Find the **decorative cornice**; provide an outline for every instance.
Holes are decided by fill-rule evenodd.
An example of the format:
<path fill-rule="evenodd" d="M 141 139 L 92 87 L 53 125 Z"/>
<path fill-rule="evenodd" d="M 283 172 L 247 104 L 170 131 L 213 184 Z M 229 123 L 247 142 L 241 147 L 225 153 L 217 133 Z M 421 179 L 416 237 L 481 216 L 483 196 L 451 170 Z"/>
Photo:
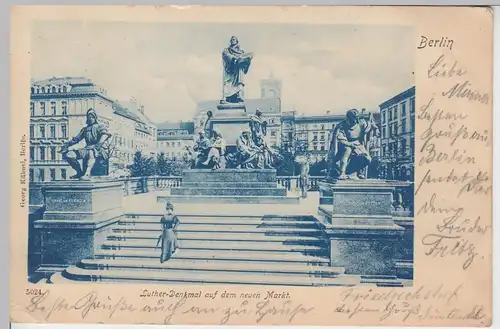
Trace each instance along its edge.
<path fill-rule="evenodd" d="M 386 108 L 387 107 L 398 103 L 404 100 L 415 96 L 415 86 L 412 87 L 384 102 L 379 105 L 380 109 Z"/>
<path fill-rule="evenodd" d="M 114 103 L 114 101 L 98 92 L 92 92 L 88 91 L 90 92 L 79 92 L 57 93 L 34 94 L 30 94 L 30 99 L 34 100 L 38 100 L 47 99 L 47 100 L 54 99 L 64 99 L 77 98 L 96 97 L 103 98 L 101 99 L 111 102 L 109 103 Z"/>

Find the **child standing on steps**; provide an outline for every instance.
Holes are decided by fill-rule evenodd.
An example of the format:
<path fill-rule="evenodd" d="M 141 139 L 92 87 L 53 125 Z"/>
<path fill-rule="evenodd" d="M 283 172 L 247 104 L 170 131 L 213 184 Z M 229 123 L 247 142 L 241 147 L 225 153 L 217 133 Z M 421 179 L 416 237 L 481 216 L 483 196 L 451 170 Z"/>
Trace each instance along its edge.
<path fill-rule="evenodd" d="M 174 213 L 174 207 L 171 202 L 167 201 L 166 206 L 166 213 L 161 218 L 162 234 L 158 237 L 157 247 L 161 242 L 161 251 L 160 262 L 163 263 L 171 258 L 172 254 L 176 252 L 179 247 L 178 243 L 177 234 L 177 229 L 180 223 L 179 219 Z"/>

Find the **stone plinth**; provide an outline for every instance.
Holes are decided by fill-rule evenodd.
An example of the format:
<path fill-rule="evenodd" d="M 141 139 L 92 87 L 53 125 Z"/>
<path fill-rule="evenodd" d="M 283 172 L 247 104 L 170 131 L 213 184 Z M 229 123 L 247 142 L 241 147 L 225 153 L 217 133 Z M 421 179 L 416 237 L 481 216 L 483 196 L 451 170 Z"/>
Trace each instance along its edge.
<path fill-rule="evenodd" d="M 318 216 L 322 224 L 324 233 L 330 244 L 330 258 L 331 266 L 338 267 L 344 267 L 347 274 L 366 275 L 391 275 L 395 274 L 396 252 L 396 247 L 403 237 L 404 229 L 396 224 L 392 217 L 392 192 L 394 188 L 390 183 L 378 180 L 346 180 L 329 183 L 325 182 L 319 182 L 320 194 L 320 204 L 318 210 Z"/>
<path fill-rule="evenodd" d="M 212 203 L 298 203 L 298 198 L 294 197 L 287 197 L 287 193 L 286 189 L 277 187 L 277 181 L 276 170 L 272 169 L 225 169 L 217 170 L 196 169 L 184 171 L 182 177 L 182 187 L 172 188 L 169 197 L 172 201 L 181 202 Z M 159 197 L 157 201 L 163 201 L 167 197 Z"/>
<path fill-rule="evenodd" d="M 34 227 L 40 235 L 41 265 L 39 272 L 49 272 L 75 264 L 83 258 L 93 257 L 94 253 L 102 242 L 110 229 L 110 225 L 119 221 L 123 214 L 122 204 L 123 196 L 123 187 L 121 182 L 101 179 L 88 181 L 56 181 L 45 183 L 42 189 L 45 199 L 45 211 L 42 218 L 34 223 Z"/>
<path fill-rule="evenodd" d="M 245 116 L 247 115 L 246 111 L 246 107 L 244 103 L 224 103 L 217 106 L 217 110 L 214 114 L 214 118 L 223 117 L 234 116 L 238 117 L 239 116 Z"/>
<path fill-rule="evenodd" d="M 227 145 L 234 147 L 235 144 L 242 131 L 249 129 L 250 118 L 246 111 L 245 103 L 225 103 L 217 105 L 217 110 L 213 111 L 213 116 L 210 120 L 209 126 L 210 130 L 216 130 L 222 133 Z"/>

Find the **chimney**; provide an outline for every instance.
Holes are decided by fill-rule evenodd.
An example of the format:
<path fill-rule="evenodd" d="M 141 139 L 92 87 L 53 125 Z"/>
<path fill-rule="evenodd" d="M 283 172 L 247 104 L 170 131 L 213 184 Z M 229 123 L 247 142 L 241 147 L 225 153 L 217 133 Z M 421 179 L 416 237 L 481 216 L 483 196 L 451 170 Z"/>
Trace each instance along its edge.
<path fill-rule="evenodd" d="M 143 115 L 144 113 L 144 107 L 142 104 L 140 107 L 140 111 Z"/>
<path fill-rule="evenodd" d="M 326 113 L 328 115 L 330 115 L 331 111 L 329 110 L 327 110 Z"/>

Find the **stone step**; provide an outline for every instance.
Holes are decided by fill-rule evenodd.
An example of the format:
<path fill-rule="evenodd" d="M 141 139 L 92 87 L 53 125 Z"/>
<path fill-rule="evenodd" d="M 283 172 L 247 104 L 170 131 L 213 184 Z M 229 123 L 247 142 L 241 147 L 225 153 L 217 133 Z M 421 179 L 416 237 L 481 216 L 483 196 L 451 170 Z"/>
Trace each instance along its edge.
<path fill-rule="evenodd" d="M 196 215 L 182 214 L 177 216 L 183 220 L 186 219 L 194 221 L 220 222 L 227 221 L 234 223 L 241 222 L 245 222 L 258 221 L 265 222 L 269 221 L 274 222 L 289 222 L 287 221 L 296 222 L 310 222 L 317 223 L 317 220 L 312 216 L 273 216 L 268 215 L 260 216 L 249 216 L 219 215 Z M 124 220 L 133 219 L 140 221 L 158 220 L 164 214 L 159 212 L 157 213 L 126 213 L 124 216 Z"/>
<path fill-rule="evenodd" d="M 206 241 L 237 242 L 244 242 L 265 244 L 268 243 L 281 243 L 285 245 L 302 245 L 321 246 L 326 245 L 326 242 L 322 239 L 318 237 L 302 236 L 272 236 L 253 234 L 235 234 L 213 233 L 179 232 L 178 237 L 179 241 L 195 241 L 199 243 Z M 108 240 L 124 241 L 137 240 L 152 240 L 157 241 L 160 231 L 132 231 L 128 232 L 111 234 L 107 236 Z"/>
<path fill-rule="evenodd" d="M 206 283 L 217 284 L 243 284 L 293 286 L 353 286 L 360 284 L 359 277 L 351 276 L 341 276 L 330 278 L 319 278 L 307 276 L 295 277 L 297 276 L 285 276 L 245 274 L 243 273 L 236 275 L 228 273 L 197 271 L 158 271 L 142 272 L 121 270 L 88 270 L 72 266 L 65 270 L 63 275 L 67 278 L 74 280 L 83 280 L 95 282 L 114 282 L 121 280 L 136 282 L 163 283 L 177 282 L 202 284 Z"/>
<path fill-rule="evenodd" d="M 208 232 L 232 234 L 249 234 L 278 235 L 284 235 L 291 236 L 289 235 L 308 236 L 318 236 L 322 234 L 321 231 L 315 228 L 278 227 L 257 227 L 253 225 L 216 225 L 194 224 L 185 224 L 181 223 L 177 230 L 178 233 L 189 232 L 195 232 L 199 233 L 204 232 Z M 125 232 L 146 231 L 161 232 L 161 224 L 136 223 L 135 225 L 115 225 L 112 232 Z"/>
<path fill-rule="evenodd" d="M 175 204 L 176 203 L 192 203 L 215 204 L 225 203 L 226 204 L 299 204 L 299 197 L 291 196 L 187 196 L 172 195 L 170 196 L 157 196 L 157 202 L 165 203 L 168 200 Z"/>
<path fill-rule="evenodd" d="M 376 286 L 383 287 L 402 287 L 404 286 L 402 280 L 398 279 L 396 276 L 390 275 L 362 275 L 364 276 L 360 276 L 360 279 L 361 283 L 371 284 L 375 284 Z"/>
<path fill-rule="evenodd" d="M 295 252 L 310 255 L 327 255 L 325 248 L 314 246 L 302 246 L 284 245 L 279 242 L 266 243 L 246 242 L 209 241 L 199 241 L 185 240 L 179 242 L 180 246 L 183 250 L 210 250 L 229 251 L 227 250 L 239 251 L 274 252 Z M 100 245 L 102 249 L 116 250 L 137 249 L 154 249 L 158 241 L 153 239 L 147 240 L 109 241 Z"/>
<path fill-rule="evenodd" d="M 182 182 L 182 186 L 177 187 L 188 187 L 211 188 L 234 187 L 253 188 L 277 188 L 278 186 L 277 182 L 273 181 L 269 182 L 249 181 L 244 181 L 239 180 L 235 181 L 190 181 Z"/>
<path fill-rule="evenodd" d="M 265 220 L 257 218 L 247 219 L 243 220 L 231 218 L 204 218 L 188 217 L 178 216 L 182 226 L 183 225 L 195 225 L 232 226 L 243 228 L 247 227 L 276 228 L 284 227 L 293 228 L 312 228 L 310 229 L 318 228 L 318 224 L 313 221 L 305 221 Z M 132 227 L 139 224 L 160 225 L 160 217 L 142 217 L 140 218 L 126 218 L 121 220 L 117 225 L 127 227 Z"/>
<path fill-rule="evenodd" d="M 216 260 L 250 262 L 270 262 L 297 263 L 317 265 L 329 265 L 329 258 L 324 256 L 314 256 L 304 255 L 297 253 L 270 252 L 242 251 L 235 251 L 229 250 L 224 252 L 213 250 L 187 250 L 179 249 L 172 257 L 172 259 L 181 259 Z M 101 250 L 95 253 L 95 259 L 102 259 L 131 258 L 135 259 L 154 258 L 159 259 L 160 255 L 160 249 L 154 250 Z"/>
<path fill-rule="evenodd" d="M 211 170 L 196 169 L 194 170 L 184 170 L 182 176 L 182 182 L 216 181 L 223 182 L 243 181 L 250 182 L 276 182 L 277 180 L 276 170 L 247 169 L 233 169 Z"/>
<path fill-rule="evenodd" d="M 180 187 L 176 188 L 171 188 L 169 193 L 173 196 L 241 196 L 287 196 L 287 190 L 283 188 L 259 188 L 237 187 L 221 187 L 217 188 L 203 187 Z"/>
<path fill-rule="evenodd" d="M 344 273 L 344 269 L 340 267 L 320 266 L 314 266 L 290 263 L 254 262 L 234 262 L 211 260 L 194 260 L 172 259 L 162 264 L 158 259 L 143 259 L 139 261 L 124 258 L 120 259 L 83 259 L 78 266 L 87 269 L 97 269 L 101 270 L 114 269 L 119 269 L 151 271 L 171 271 L 175 270 L 198 271 L 231 272 L 238 276 L 240 272 L 272 275 L 308 275 L 320 277 L 332 277 L 340 275 Z"/>

